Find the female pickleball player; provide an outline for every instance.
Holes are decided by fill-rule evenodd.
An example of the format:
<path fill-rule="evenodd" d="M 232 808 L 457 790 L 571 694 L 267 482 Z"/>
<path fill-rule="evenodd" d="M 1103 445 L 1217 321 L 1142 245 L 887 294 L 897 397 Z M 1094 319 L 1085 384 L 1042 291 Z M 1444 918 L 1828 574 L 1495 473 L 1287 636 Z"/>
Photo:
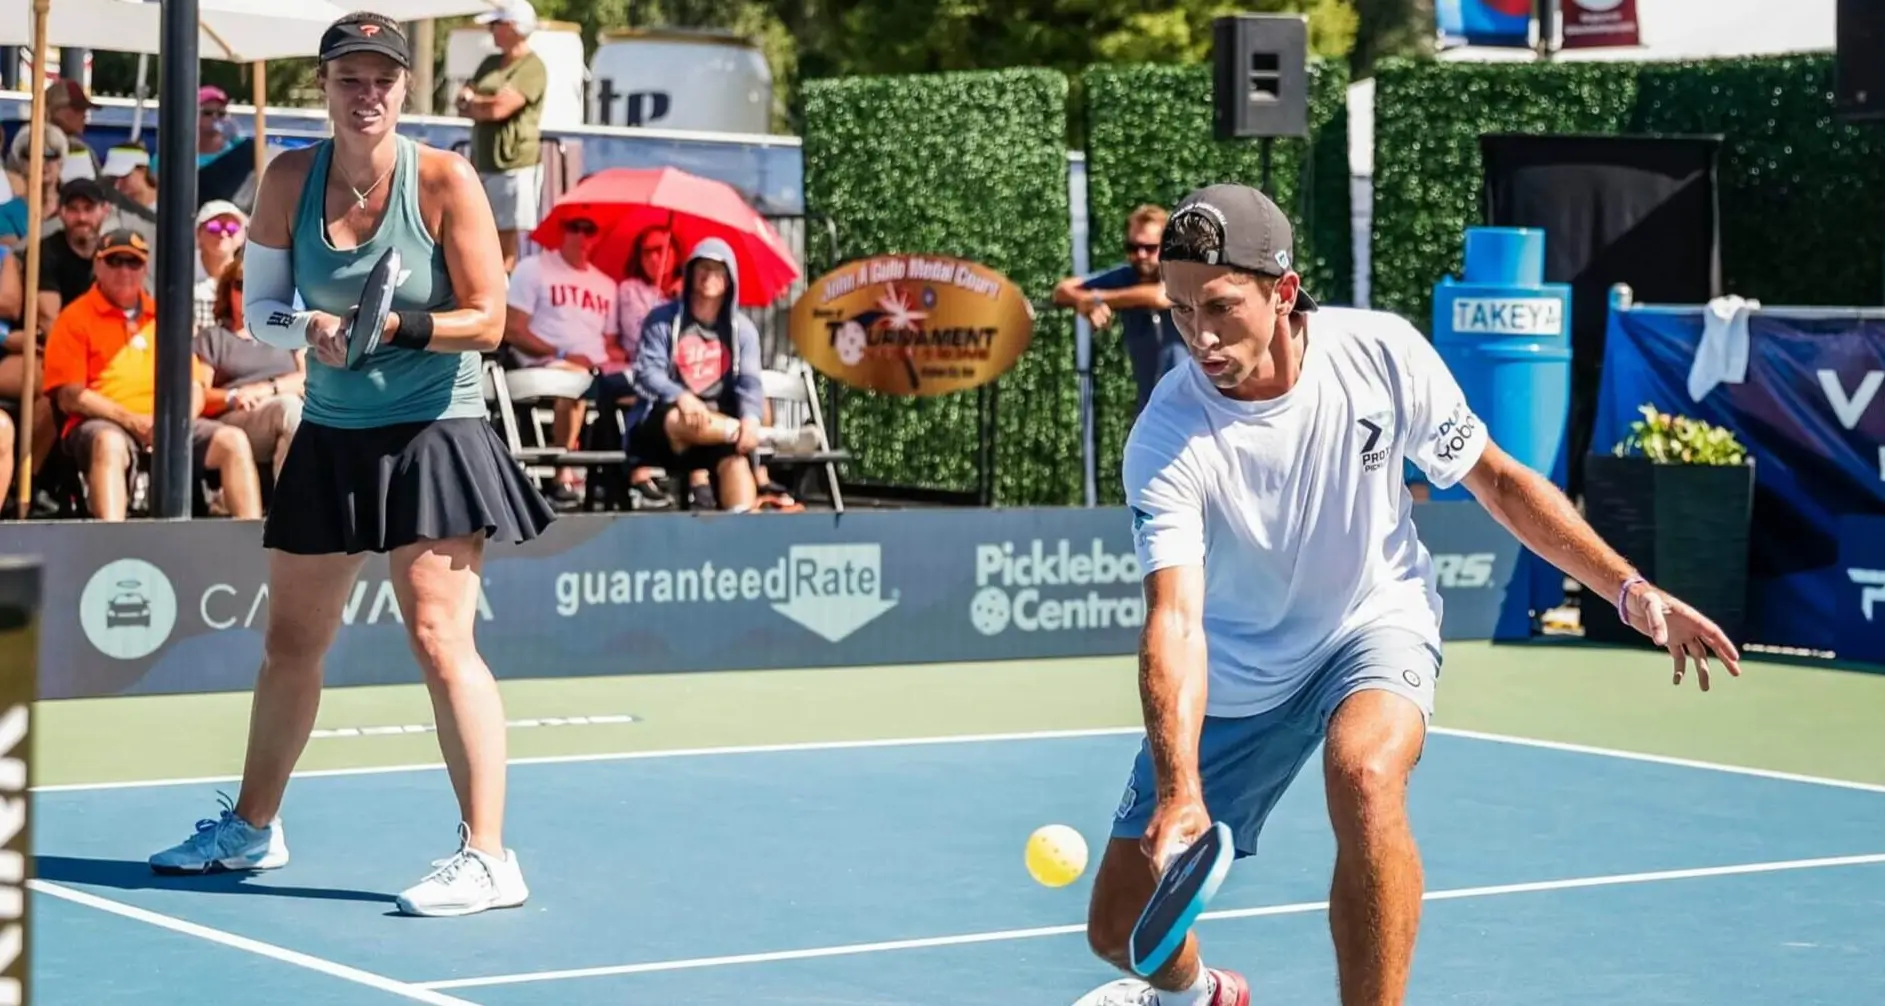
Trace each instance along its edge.
<path fill-rule="evenodd" d="M 528 894 L 516 855 L 502 844 L 506 765 L 505 715 L 493 677 L 476 650 L 473 635 L 484 541 L 533 539 L 552 521 L 552 511 L 510 457 L 486 417 L 479 353 L 499 345 L 507 284 L 492 211 L 468 161 L 397 135 L 394 127 L 410 81 L 411 51 L 396 21 L 358 12 L 335 22 L 322 38 L 318 76 L 332 121 L 332 138 L 276 157 L 260 186 L 245 257 L 245 314 L 252 332 L 265 343 L 309 349 L 304 418 L 280 475 L 263 536 L 270 563 L 269 616 L 239 797 L 182 843 L 151 857 L 152 868 L 168 873 L 271 869 L 289 861 L 280 812 L 285 787 L 314 725 L 322 684 L 322 659 L 337 633 L 344 604 L 367 553 L 385 553 L 414 654 L 430 691 L 442 753 L 460 810 L 459 850 L 397 898 L 401 912 L 450 917 L 521 904 Z M 356 305 L 367 275 L 387 247 L 399 248 L 404 268 L 380 350 L 358 370 L 346 369 L 342 320 Z"/>

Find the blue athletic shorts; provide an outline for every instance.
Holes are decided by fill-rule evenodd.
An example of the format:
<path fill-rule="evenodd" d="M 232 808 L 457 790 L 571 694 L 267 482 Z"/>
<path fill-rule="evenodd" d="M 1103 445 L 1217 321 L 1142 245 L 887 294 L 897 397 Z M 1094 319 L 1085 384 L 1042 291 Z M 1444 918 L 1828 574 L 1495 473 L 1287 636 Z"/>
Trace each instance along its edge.
<path fill-rule="evenodd" d="M 1358 692 L 1374 689 L 1391 691 L 1410 699 L 1430 718 L 1442 659 L 1439 651 L 1414 632 L 1383 628 L 1361 631 L 1320 666 L 1299 691 L 1281 706 L 1247 717 L 1206 717 L 1201 729 L 1199 767 L 1204 801 L 1211 818 L 1231 827 L 1239 857 L 1253 855 L 1266 818 L 1323 739 L 1332 716 L 1343 701 Z M 1141 837 L 1158 803 L 1149 745 L 1143 742 L 1116 813 L 1112 831 L 1113 838 Z"/>

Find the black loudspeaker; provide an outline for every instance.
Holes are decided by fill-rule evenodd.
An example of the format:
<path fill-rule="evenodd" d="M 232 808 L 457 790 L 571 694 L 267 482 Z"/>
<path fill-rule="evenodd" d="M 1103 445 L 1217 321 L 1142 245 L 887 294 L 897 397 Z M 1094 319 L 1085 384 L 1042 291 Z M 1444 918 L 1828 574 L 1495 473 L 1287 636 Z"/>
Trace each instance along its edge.
<path fill-rule="evenodd" d="M 1234 15 L 1214 20 L 1214 134 L 1220 140 L 1251 138 L 1308 136 L 1307 17 L 1300 15 Z"/>
<path fill-rule="evenodd" d="M 1885 4 L 1877 0 L 1839 0 L 1836 15 L 1835 105 L 1840 118 L 1861 121 L 1885 121 Z"/>

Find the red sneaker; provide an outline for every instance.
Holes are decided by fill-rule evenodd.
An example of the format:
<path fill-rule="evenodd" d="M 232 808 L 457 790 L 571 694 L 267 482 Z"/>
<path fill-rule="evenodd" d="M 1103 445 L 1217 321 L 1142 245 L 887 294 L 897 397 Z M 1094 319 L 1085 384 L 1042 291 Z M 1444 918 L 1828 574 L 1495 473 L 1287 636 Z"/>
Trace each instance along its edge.
<path fill-rule="evenodd" d="M 1238 973 L 1217 969 L 1208 969 L 1218 983 L 1210 1006 L 1250 1006 L 1251 999 L 1248 985 L 1245 979 Z"/>

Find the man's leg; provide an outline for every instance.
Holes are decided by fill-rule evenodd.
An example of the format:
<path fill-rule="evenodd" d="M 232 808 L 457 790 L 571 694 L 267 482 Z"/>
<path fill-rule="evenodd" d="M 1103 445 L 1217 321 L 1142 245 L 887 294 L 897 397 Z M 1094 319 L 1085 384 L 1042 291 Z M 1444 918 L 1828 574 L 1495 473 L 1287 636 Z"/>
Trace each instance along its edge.
<path fill-rule="evenodd" d="M 127 515 L 130 475 L 134 449 L 130 435 L 122 428 L 106 420 L 88 419 L 75 428 L 68 439 L 69 449 L 86 474 L 89 508 L 94 518 L 103 521 L 124 521 Z"/>
<path fill-rule="evenodd" d="M 1421 861 L 1405 808 L 1408 783 L 1425 741 L 1425 716 L 1406 694 L 1373 688 L 1354 693 L 1341 703 L 1330 723 L 1325 752 L 1325 787 L 1337 851 L 1330 901 L 1330 924 L 1336 949 L 1342 1006 L 1401 1006 L 1407 986 L 1422 905 L 1423 881 Z"/>

